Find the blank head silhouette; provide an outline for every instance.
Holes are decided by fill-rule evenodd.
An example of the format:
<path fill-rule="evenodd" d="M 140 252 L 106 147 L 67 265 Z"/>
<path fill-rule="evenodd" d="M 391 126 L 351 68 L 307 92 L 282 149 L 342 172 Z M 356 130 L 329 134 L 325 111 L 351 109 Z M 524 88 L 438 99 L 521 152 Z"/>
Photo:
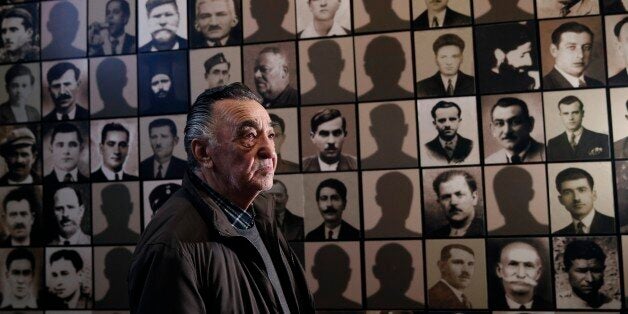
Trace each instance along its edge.
<path fill-rule="evenodd" d="M 96 70 L 96 77 L 98 90 L 101 97 L 105 103 L 109 103 L 111 101 L 115 101 L 122 97 L 122 92 L 128 81 L 127 74 L 127 68 L 124 62 L 117 58 L 105 58 L 98 66 Z"/>
<path fill-rule="evenodd" d="M 499 170 L 496 174 L 493 180 L 493 189 L 500 211 L 505 215 L 510 215 L 514 214 L 518 215 L 522 215 L 525 213 L 504 213 L 510 208 L 521 208 L 521 206 L 527 206 L 534 196 L 534 193 L 532 177 L 526 169 L 515 166 L 508 166 Z"/>
<path fill-rule="evenodd" d="M 341 295 L 346 289 L 350 278 L 351 278 L 350 257 L 339 245 L 330 244 L 319 248 L 314 257 L 314 262 L 312 268 L 313 277 L 319 282 L 319 290 L 326 294 L 334 294 Z"/>
<path fill-rule="evenodd" d="M 126 185 L 117 183 L 116 184 L 106 185 L 101 192 L 101 197 L 102 201 L 101 210 L 105 216 L 109 226 L 112 227 L 127 227 L 130 216 L 133 210 L 133 205 L 130 193 Z"/>
<path fill-rule="evenodd" d="M 78 31 L 79 22 L 78 17 L 79 13 L 76 7 L 72 3 L 65 1 L 60 1 L 51 8 L 48 21 L 46 26 L 52 37 L 52 41 L 71 45 L 75 38 Z"/>
<path fill-rule="evenodd" d="M 375 107 L 370 113 L 371 126 L 369 128 L 371 134 L 378 145 L 378 149 L 391 152 L 401 150 L 404 138 L 406 137 L 408 130 L 408 126 L 405 122 L 404 113 L 402 109 L 399 105 L 392 103 L 388 103 Z"/>
<path fill-rule="evenodd" d="M 412 256 L 405 247 L 397 243 L 390 243 L 382 246 L 377 252 L 375 258 L 375 264 L 372 269 L 375 277 L 380 281 L 381 289 L 386 289 L 388 293 L 399 294 L 403 295 L 408 290 L 414 274 L 414 268 L 412 265 Z"/>
<path fill-rule="evenodd" d="M 409 214 L 411 207 L 413 196 L 413 185 L 410 179 L 404 174 L 400 172 L 389 172 L 380 177 L 376 184 L 376 194 L 375 198 L 376 202 L 382 209 L 382 219 L 391 218 L 399 219 L 405 221 Z"/>
<path fill-rule="evenodd" d="M 271 26 L 270 28 L 281 26 L 285 16 L 287 13 L 289 8 L 289 4 L 288 0 L 250 0 L 251 15 L 257 22 L 259 29 L 268 27 L 266 26 Z"/>
<path fill-rule="evenodd" d="M 105 257 L 105 266 L 104 273 L 106 278 L 111 282 L 126 282 L 126 278 L 132 257 L 132 252 L 126 248 L 122 247 L 117 247 L 109 251 Z M 109 287 L 112 288 L 120 288 L 118 287 Z"/>
<path fill-rule="evenodd" d="M 345 61 L 342 57 L 341 47 L 335 40 L 322 40 L 321 41 L 317 41 L 308 48 L 308 55 L 310 60 L 308 64 L 309 69 L 313 75 L 315 80 L 318 84 L 323 83 L 332 83 L 336 86 L 339 82 L 341 73 L 345 66 Z"/>
<path fill-rule="evenodd" d="M 364 7 L 368 15 L 373 19 L 377 15 L 389 15 L 392 10 L 392 0 L 363 0 Z"/>
<path fill-rule="evenodd" d="M 379 36 L 369 42 L 366 48 L 364 58 L 365 72 L 372 80 L 374 86 L 397 84 L 406 65 L 406 56 L 401 44 L 398 39 L 388 36 Z"/>

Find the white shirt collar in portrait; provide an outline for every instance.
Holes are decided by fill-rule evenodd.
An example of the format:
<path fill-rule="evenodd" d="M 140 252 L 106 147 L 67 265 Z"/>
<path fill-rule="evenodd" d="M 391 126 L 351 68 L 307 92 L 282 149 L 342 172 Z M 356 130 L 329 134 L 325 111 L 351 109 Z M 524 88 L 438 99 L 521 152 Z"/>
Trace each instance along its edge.
<path fill-rule="evenodd" d="M 339 163 L 339 161 L 335 163 L 331 164 L 328 164 L 321 160 L 320 156 L 318 156 L 318 160 L 320 169 L 320 171 L 336 171 L 338 167 Z"/>
<path fill-rule="evenodd" d="M 75 245 L 90 244 L 90 237 L 87 235 L 79 228 L 76 233 L 69 238 L 65 238 L 60 235 L 58 237 L 59 245 L 64 245 L 65 241 L 69 241 L 69 245 Z"/>
<path fill-rule="evenodd" d="M 428 11 L 428 23 L 430 28 L 432 28 L 434 17 L 435 17 L 438 23 L 438 27 L 443 27 L 445 16 L 447 9 L 445 9 L 440 12 L 436 14 L 434 14 Z"/>
<path fill-rule="evenodd" d="M 36 300 L 32 293 L 28 293 L 30 294 L 26 298 L 18 299 L 8 294 L 6 296 L 2 301 L 0 308 L 23 309 L 34 309 L 38 307 Z"/>
<path fill-rule="evenodd" d="M 10 179 L 8 179 L 8 183 L 12 185 L 21 184 L 30 184 L 34 183 L 34 181 L 32 175 L 29 174 L 27 178 L 24 180 L 17 182 L 19 181 L 14 181 Z"/>
<path fill-rule="evenodd" d="M 572 222 L 577 231 L 578 227 L 578 225 L 581 221 L 584 225 L 584 226 L 583 230 L 585 234 L 591 233 L 590 232 L 591 225 L 596 211 L 594 207 L 584 218 L 580 220 L 572 219 Z"/>
<path fill-rule="evenodd" d="M 532 307 L 533 300 L 530 300 L 529 302 L 522 304 L 516 302 L 508 297 L 508 295 L 505 296 L 507 304 L 510 309 L 521 309 L 519 308 L 523 305 L 525 308 L 526 309 L 531 309 Z"/>
<path fill-rule="evenodd" d="M 69 174 L 70 174 L 72 178 L 72 182 L 77 182 L 78 168 L 75 168 L 69 172 L 67 171 L 61 170 L 55 167 L 54 169 L 56 177 L 59 183 L 60 182 L 64 182 L 65 177 L 68 172 Z"/>
<path fill-rule="evenodd" d="M 332 231 L 332 239 L 336 240 L 337 238 L 338 240 L 339 233 L 341 226 L 341 224 L 339 224 L 339 225 L 332 229 L 331 229 L 326 226 L 325 226 L 324 230 L 325 229 L 324 239 L 328 239 L 329 232 Z"/>
<path fill-rule="evenodd" d="M 324 36 L 338 36 L 347 35 L 347 33 L 335 20 L 331 28 L 327 34 L 318 34 L 315 29 L 313 23 L 309 24 L 303 31 L 301 34 L 301 38 L 323 37 Z"/>
<path fill-rule="evenodd" d="M 75 105 L 71 111 L 67 113 L 70 120 L 73 120 L 75 118 L 76 110 L 76 106 L 78 106 L 76 103 Z M 56 116 L 58 120 L 62 120 L 63 116 L 64 115 L 57 112 L 56 111 Z"/>
<path fill-rule="evenodd" d="M 123 168 L 119 171 L 118 172 L 114 172 L 105 166 L 103 165 L 102 164 L 101 168 L 106 178 L 110 181 L 115 181 L 116 179 L 116 174 L 118 175 L 120 180 L 122 180 L 123 176 Z"/>
<path fill-rule="evenodd" d="M 585 81 L 584 76 L 584 72 L 581 76 L 577 77 L 571 75 L 563 71 L 557 67 L 555 66 L 554 68 L 564 77 L 565 77 L 572 87 L 577 88 L 579 87 L 580 83 L 580 81 Z"/>
<path fill-rule="evenodd" d="M 459 300 L 460 302 L 464 302 L 463 297 L 462 298 L 463 293 L 461 290 L 457 289 L 452 286 L 445 280 L 441 278 L 440 281 L 447 285 L 452 291 Z"/>

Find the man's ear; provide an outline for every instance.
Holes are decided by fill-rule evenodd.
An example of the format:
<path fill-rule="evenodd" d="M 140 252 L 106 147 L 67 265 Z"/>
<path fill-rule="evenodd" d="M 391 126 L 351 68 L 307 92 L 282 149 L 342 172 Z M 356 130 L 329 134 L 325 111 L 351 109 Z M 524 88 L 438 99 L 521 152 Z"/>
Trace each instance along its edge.
<path fill-rule="evenodd" d="M 211 157 L 209 145 L 208 146 L 207 141 L 202 141 L 198 139 L 194 139 L 191 144 L 192 148 L 191 150 L 194 157 L 197 162 L 202 166 L 206 168 L 213 168 L 213 161 Z"/>

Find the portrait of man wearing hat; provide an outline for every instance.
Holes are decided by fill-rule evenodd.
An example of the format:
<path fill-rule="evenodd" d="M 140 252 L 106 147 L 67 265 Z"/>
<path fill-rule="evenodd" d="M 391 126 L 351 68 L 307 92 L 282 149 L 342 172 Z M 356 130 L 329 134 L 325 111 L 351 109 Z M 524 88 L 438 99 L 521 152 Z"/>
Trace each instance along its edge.
<path fill-rule="evenodd" d="M 157 211 L 170 197 L 173 194 L 181 188 L 181 186 L 177 184 L 173 183 L 168 183 L 166 184 L 158 185 L 150 192 L 149 197 L 149 202 L 152 213 L 151 217 L 155 215 Z"/>
<path fill-rule="evenodd" d="M 185 112 L 187 109 L 187 103 L 177 98 L 175 91 L 175 85 L 172 67 L 172 62 L 165 56 L 159 56 L 156 58 L 152 58 L 147 63 L 149 67 L 149 79 L 150 77 L 148 92 L 148 104 L 142 108 L 141 113 L 145 115 Z"/>
<path fill-rule="evenodd" d="M 25 127 L 21 127 L 12 130 L 4 140 L 0 141 L 0 154 L 4 159 L 9 171 L 0 178 L 0 185 L 41 183 L 41 177 L 35 167 L 38 155 L 37 142 L 34 133 L 29 129 Z"/>
<path fill-rule="evenodd" d="M 176 33 L 179 27 L 181 17 L 179 12 L 179 8 L 176 0 L 147 0 L 145 4 L 147 15 L 147 24 L 143 31 L 150 33 L 152 39 L 147 43 L 143 45 L 139 48 L 139 52 L 145 52 L 171 50 L 175 50 L 187 48 L 187 40 Z"/>
<path fill-rule="evenodd" d="M 231 63 L 227 59 L 223 53 L 218 53 L 207 59 L 204 63 L 205 72 L 204 76 L 206 81 L 208 85 L 207 89 L 227 85 L 230 81 L 230 75 Z"/>

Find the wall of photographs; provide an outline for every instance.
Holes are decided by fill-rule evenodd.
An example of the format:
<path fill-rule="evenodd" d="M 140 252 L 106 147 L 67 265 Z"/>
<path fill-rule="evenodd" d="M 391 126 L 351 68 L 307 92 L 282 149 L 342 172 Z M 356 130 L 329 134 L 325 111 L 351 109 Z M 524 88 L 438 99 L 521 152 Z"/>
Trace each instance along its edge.
<path fill-rule="evenodd" d="M 405 310 L 437 312 L 452 309 L 471 312 L 580 310 L 617 312 L 628 306 L 628 259 L 621 255 L 628 246 L 628 173 L 628 0 L 71 0 L 35 1 L 0 0 L 0 218 L 0 309 L 33 309 L 33 313 L 57 313 L 66 309 L 111 313 L 128 310 L 126 275 L 134 247 L 153 214 L 179 187 L 186 168 L 183 135 L 187 108 L 206 88 L 241 81 L 258 93 L 277 125 L 276 143 L 280 159 L 273 188 L 280 226 L 302 261 L 319 310 Z"/>

